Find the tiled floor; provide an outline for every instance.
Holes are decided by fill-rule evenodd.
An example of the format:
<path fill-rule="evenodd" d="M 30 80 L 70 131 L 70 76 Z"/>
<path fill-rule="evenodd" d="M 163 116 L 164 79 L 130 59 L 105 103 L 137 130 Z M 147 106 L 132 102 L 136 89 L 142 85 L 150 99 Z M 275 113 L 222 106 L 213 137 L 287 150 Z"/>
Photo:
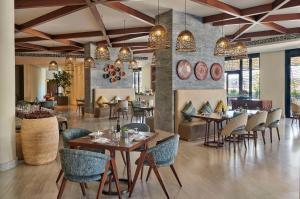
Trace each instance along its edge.
<path fill-rule="evenodd" d="M 292 127 L 289 120 L 282 120 L 280 130 L 282 139 L 279 143 L 274 133 L 273 144 L 271 144 L 267 135 L 267 143 L 264 147 L 260 135 L 257 149 L 255 150 L 253 146 L 253 142 L 251 139 L 247 151 L 242 144 L 241 144 L 235 155 L 227 144 L 222 149 L 209 148 L 205 147 L 199 142 L 181 142 L 179 151 L 175 166 L 183 184 L 182 188 L 179 187 L 170 169 L 161 167 L 160 171 L 171 198 L 182 199 L 190 198 L 195 199 L 295 199 L 299 199 L 299 165 L 300 145 L 299 128 L 295 123 Z M 48 165 L 40 166 L 30 166 L 22 164 L 15 168 L 5 172 L 0 173 L 0 199 L 49 199 L 56 198 L 58 191 L 55 181 L 60 169 L 59 161 L 56 161 Z M 105 119 L 94 118 L 88 115 L 83 118 L 80 117 L 72 110 L 62 112 L 69 118 L 70 127 L 79 127 L 94 130 L 110 128 L 116 122 Z M 138 180 L 132 198 L 137 199 L 155 199 L 166 198 L 154 175 L 153 174 L 148 182 Z M 74 183 L 68 183 L 62 198 L 83 198 L 79 185 Z M 87 198 L 95 198 L 98 184 L 94 183 L 89 185 Z M 119 175 L 126 175 L 125 168 L 118 152 L 118 163 Z M 139 155 L 137 154 L 132 154 L 133 160 Z M 103 196 L 103 198 L 117 198 L 113 197 Z M 122 120 L 123 124 L 130 121 Z M 125 194 L 123 198 L 129 198 Z M 136 167 L 133 165 L 133 172 Z"/>

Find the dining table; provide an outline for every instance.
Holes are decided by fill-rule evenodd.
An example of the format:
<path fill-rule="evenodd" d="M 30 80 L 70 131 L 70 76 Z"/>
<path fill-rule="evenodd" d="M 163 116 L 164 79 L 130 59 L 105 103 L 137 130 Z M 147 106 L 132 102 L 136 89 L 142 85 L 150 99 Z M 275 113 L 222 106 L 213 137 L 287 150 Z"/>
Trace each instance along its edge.
<path fill-rule="evenodd" d="M 210 147 L 222 147 L 223 145 L 223 143 L 216 140 L 216 131 L 217 129 L 217 133 L 222 128 L 224 120 L 225 121 L 227 121 L 231 119 L 237 114 L 242 112 L 246 112 L 248 116 L 250 116 L 255 114 L 260 110 L 228 110 L 230 111 L 226 111 L 223 113 L 214 113 L 216 112 L 211 113 L 207 113 L 195 114 L 190 117 L 201 119 L 205 121 L 206 123 L 206 128 L 204 141 L 204 145 Z M 214 123 L 214 133 L 213 140 L 210 140 L 210 129 L 211 123 Z"/>
<path fill-rule="evenodd" d="M 78 148 L 99 149 L 103 149 L 109 152 L 111 164 L 111 171 L 117 185 L 117 192 L 112 193 L 111 191 L 106 194 L 113 195 L 118 195 L 119 192 L 126 193 L 130 190 L 132 185 L 131 162 L 130 157 L 130 153 L 139 148 L 144 147 L 144 150 L 140 154 L 140 158 L 145 156 L 148 146 L 149 142 L 153 140 L 159 133 L 136 131 L 130 129 L 127 138 L 122 138 L 119 133 L 112 132 L 111 130 L 105 130 L 100 132 L 93 132 L 98 136 L 92 136 L 90 135 L 71 140 L 69 142 L 70 148 Z M 127 179 L 120 179 L 118 176 L 116 160 L 116 151 L 125 152 L 126 154 L 126 161 Z M 118 190 L 120 180 L 127 182 L 127 189 L 122 190 Z M 137 173 L 134 175 L 139 175 L 139 170 L 136 170 Z"/>

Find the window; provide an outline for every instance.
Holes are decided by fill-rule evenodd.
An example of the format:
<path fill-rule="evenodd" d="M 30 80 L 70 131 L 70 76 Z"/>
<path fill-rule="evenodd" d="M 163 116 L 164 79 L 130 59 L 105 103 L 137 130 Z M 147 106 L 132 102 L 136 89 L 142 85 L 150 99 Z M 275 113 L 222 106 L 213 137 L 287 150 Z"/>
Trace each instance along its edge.
<path fill-rule="evenodd" d="M 259 69 L 259 65 L 260 61 L 259 54 L 250 54 L 247 59 L 233 60 L 228 59 L 230 58 L 225 58 L 225 87 L 227 91 L 228 97 L 229 98 L 243 97 L 256 99 L 260 97 L 259 83 L 260 73 Z"/>
<path fill-rule="evenodd" d="M 133 73 L 133 87 L 135 91 L 135 93 L 139 93 L 141 92 L 142 82 L 142 73 L 141 69 L 136 69 L 138 70 L 134 70 Z"/>

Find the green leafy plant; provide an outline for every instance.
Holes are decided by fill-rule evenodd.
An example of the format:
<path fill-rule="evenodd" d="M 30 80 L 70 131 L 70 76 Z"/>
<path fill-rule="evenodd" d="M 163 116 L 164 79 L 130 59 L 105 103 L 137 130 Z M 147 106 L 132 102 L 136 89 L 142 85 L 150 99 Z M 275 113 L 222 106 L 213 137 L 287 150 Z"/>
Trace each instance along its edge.
<path fill-rule="evenodd" d="M 58 87 L 64 88 L 63 89 L 63 94 L 65 97 L 68 93 L 69 95 L 69 90 L 68 90 L 71 86 L 71 82 L 72 76 L 71 74 L 65 71 L 59 71 L 56 73 L 54 73 L 54 80 Z"/>

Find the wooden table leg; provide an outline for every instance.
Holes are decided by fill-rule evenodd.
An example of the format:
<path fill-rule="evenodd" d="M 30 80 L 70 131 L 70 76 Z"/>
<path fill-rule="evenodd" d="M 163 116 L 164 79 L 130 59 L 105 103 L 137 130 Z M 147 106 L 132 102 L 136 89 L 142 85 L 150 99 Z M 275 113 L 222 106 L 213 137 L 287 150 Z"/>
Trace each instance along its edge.
<path fill-rule="evenodd" d="M 112 119 L 112 106 L 110 105 L 109 104 L 110 108 L 109 119 Z"/>
<path fill-rule="evenodd" d="M 116 188 L 118 193 L 119 199 L 121 199 L 121 195 L 120 190 L 119 180 L 118 176 L 116 163 L 115 158 L 115 151 L 110 151 L 111 159 L 111 163 L 113 176 L 116 184 Z"/>
<path fill-rule="evenodd" d="M 126 161 L 127 165 L 126 163 L 127 168 L 127 172 L 128 184 L 128 190 L 130 190 L 132 182 L 131 169 L 131 168 L 130 153 L 128 152 L 126 152 Z"/>
<path fill-rule="evenodd" d="M 142 167 L 143 167 L 143 166 L 147 152 L 146 150 L 145 150 L 141 152 L 138 165 L 136 169 L 133 181 L 131 187 L 129 194 L 129 197 L 131 197 L 133 190 L 137 180 Z"/>

